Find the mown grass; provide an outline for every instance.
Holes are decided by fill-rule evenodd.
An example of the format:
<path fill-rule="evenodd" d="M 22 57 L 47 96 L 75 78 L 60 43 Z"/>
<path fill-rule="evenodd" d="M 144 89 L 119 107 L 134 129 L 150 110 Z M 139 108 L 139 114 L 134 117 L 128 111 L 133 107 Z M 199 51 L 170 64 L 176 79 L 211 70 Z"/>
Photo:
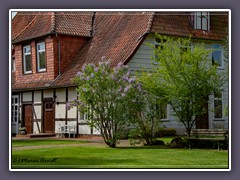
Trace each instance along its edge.
<path fill-rule="evenodd" d="M 51 145 L 69 144 L 76 144 L 83 143 L 87 143 L 87 141 L 79 140 L 67 140 L 69 139 L 65 140 L 51 139 L 26 139 L 22 140 L 12 140 L 12 147 L 19 147 L 34 146 Z"/>
<path fill-rule="evenodd" d="M 66 147 L 44 148 L 20 150 L 12 150 L 12 168 L 22 169 L 20 168 L 35 169 L 33 168 L 42 169 L 50 169 L 52 168 L 57 169 L 88 168 L 92 169 L 97 168 L 115 168 L 113 169 L 122 168 L 158 168 L 171 169 L 182 168 L 184 169 L 201 168 L 205 169 L 210 168 L 214 169 L 219 168 L 223 169 L 228 167 L 228 151 L 207 150 L 201 149 L 178 149 L 174 148 L 170 149 L 157 146 L 149 147 L 150 146 L 132 147 L 127 147 L 111 148 L 104 146 L 89 146 L 87 142 L 82 146 L 77 147 L 75 146 L 67 146 L 69 142 L 67 141 L 62 141 L 61 143 L 66 143 Z M 13 147 L 17 147 L 20 143 L 16 141 L 13 141 Z M 34 139 L 31 144 L 35 145 Z M 75 143 L 79 143 L 79 141 L 74 141 Z M 49 144 L 49 141 L 44 142 Z M 42 142 L 44 144 L 43 139 Z"/>

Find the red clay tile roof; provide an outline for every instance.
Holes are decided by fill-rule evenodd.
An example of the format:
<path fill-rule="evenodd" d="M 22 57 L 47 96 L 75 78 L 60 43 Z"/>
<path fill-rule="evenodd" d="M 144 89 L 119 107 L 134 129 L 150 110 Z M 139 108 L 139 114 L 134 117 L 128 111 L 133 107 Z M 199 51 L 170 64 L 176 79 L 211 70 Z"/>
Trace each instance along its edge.
<path fill-rule="evenodd" d="M 147 34 L 156 32 L 162 34 L 177 36 L 188 37 L 191 33 L 194 38 L 217 40 L 222 40 L 227 36 L 226 29 L 228 22 L 228 18 L 227 13 L 218 13 L 220 12 L 211 13 L 210 32 L 205 32 L 197 30 L 194 30 L 192 21 L 191 20 L 191 13 L 187 12 L 183 12 L 179 13 L 175 12 L 168 13 L 156 12 L 158 13 L 148 12 L 96 12 L 94 19 L 92 39 L 91 37 L 86 43 L 63 74 L 53 82 L 50 82 L 52 87 L 63 87 L 74 85 L 71 80 L 79 70 L 81 70 L 82 65 L 86 63 L 96 63 L 101 60 L 101 57 L 104 56 L 111 61 L 111 65 L 115 66 L 120 62 L 127 63 L 144 40 Z M 74 34 L 73 33 L 90 36 L 92 21 L 92 13 L 84 13 L 78 16 L 74 13 L 65 13 L 57 12 L 49 21 L 54 23 L 45 22 L 48 26 L 46 29 L 54 29 L 60 33 Z M 17 85 L 12 88 L 18 89 L 31 88 L 46 88 L 46 82 L 40 81 L 42 82 L 35 82 L 28 84 Z M 29 23 L 24 22 L 19 24 L 30 24 L 28 32 L 37 32 L 37 30 L 30 30 L 32 27 L 31 21 L 36 21 L 28 18 L 25 20 Z M 22 34 L 28 35 L 24 31 Z M 32 22 L 37 24 L 41 22 Z M 15 30 L 12 34 L 16 34 Z M 19 35 L 23 38 L 25 36 Z M 51 28 L 49 26 L 51 23 Z"/>
<path fill-rule="evenodd" d="M 19 12 L 14 18 L 12 22 L 12 37 L 13 43 L 16 43 L 35 38 L 50 34 L 51 33 L 55 33 L 68 35 L 85 36 L 90 37 L 91 35 L 92 15 L 94 14 L 91 12 Z"/>
<path fill-rule="evenodd" d="M 210 31 L 195 30 L 194 27 L 192 20 L 193 12 L 158 12 L 157 14 L 156 12 L 153 21 L 151 32 L 158 33 L 166 35 L 180 36 L 185 37 L 189 37 L 189 35 L 192 35 L 192 38 L 196 38 L 212 40 L 222 40 L 226 38 L 227 32 L 226 28 L 228 25 L 228 14 L 225 12 L 210 12 Z"/>
<path fill-rule="evenodd" d="M 82 65 L 85 63 L 95 63 L 101 61 L 101 57 L 105 56 L 106 58 L 111 60 L 111 65 L 116 66 L 120 62 L 125 62 L 129 59 L 136 49 L 141 43 L 142 38 L 149 30 L 152 18 L 152 12 L 145 13 L 141 13 L 137 12 L 133 13 L 113 13 L 97 12 L 95 17 L 94 32 L 92 39 L 88 41 L 75 59 L 74 63 L 64 72 L 62 76 L 53 83 L 53 86 L 65 86 L 72 85 L 71 79 L 75 76 L 77 72 L 81 70 Z"/>
<path fill-rule="evenodd" d="M 26 83 L 18 83 L 12 84 L 12 89 L 14 92 L 28 89 L 32 90 L 35 89 L 40 89 L 49 88 L 49 84 L 50 86 L 53 81 L 49 81 L 51 80 L 47 81 L 46 80 L 44 81 L 34 81 Z"/>

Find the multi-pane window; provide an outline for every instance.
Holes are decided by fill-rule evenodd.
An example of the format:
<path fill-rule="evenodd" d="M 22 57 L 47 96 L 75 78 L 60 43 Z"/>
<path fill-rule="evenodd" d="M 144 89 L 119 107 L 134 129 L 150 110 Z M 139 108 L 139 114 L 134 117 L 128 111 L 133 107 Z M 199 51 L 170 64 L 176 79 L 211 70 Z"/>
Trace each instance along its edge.
<path fill-rule="evenodd" d="M 222 45 L 218 44 L 213 44 L 212 47 L 212 64 L 215 65 L 220 66 L 218 67 L 223 67 L 223 50 Z"/>
<path fill-rule="evenodd" d="M 210 17 L 209 12 L 196 12 L 195 15 L 195 29 L 205 30 L 207 30 L 205 31 L 210 30 Z"/>
<path fill-rule="evenodd" d="M 32 73 L 32 69 L 31 56 L 31 49 L 30 45 L 26 45 L 28 46 L 24 46 L 23 49 L 23 66 L 24 74 Z"/>
<path fill-rule="evenodd" d="M 37 45 L 37 68 L 38 72 L 46 71 L 46 65 L 45 50 L 45 43 L 43 42 L 39 43 Z"/>
<path fill-rule="evenodd" d="M 220 119 L 218 118 L 223 118 L 223 107 L 222 96 L 222 92 L 217 92 L 219 93 L 214 93 L 214 118 Z"/>
<path fill-rule="evenodd" d="M 12 96 L 12 114 L 11 118 L 12 116 L 12 121 L 13 123 L 17 123 L 18 122 L 18 118 L 19 106 L 19 101 L 18 96 Z"/>
<path fill-rule="evenodd" d="M 159 118 L 162 120 L 168 119 L 168 107 L 167 103 L 163 103 L 161 104 L 156 106 L 156 110 L 157 110 L 159 114 Z"/>

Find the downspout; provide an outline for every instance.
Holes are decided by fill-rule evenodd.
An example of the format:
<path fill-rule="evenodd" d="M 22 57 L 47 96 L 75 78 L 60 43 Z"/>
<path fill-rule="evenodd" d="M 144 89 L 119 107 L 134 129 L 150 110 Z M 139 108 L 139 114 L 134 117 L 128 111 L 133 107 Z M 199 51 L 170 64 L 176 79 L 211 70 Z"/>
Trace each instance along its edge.
<path fill-rule="evenodd" d="M 61 67 L 60 63 L 61 55 L 61 48 L 60 50 L 61 46 L 60 42 L 58 38 L 58 34 L 56 32 L 56 36 L 58 41 L 58 76 L 62 75 L 61 74 Z"/>
<path fill-rule="evenodd" d="M 51 86 L 61 75 L 61 64 L 60 66 L 61 60 L 60 62 L 61 58 L 61 47 L 60 43 L 57 32 L 56 34 L 57 41 L 58 51 L 58 75 L 49 86 Z"/>

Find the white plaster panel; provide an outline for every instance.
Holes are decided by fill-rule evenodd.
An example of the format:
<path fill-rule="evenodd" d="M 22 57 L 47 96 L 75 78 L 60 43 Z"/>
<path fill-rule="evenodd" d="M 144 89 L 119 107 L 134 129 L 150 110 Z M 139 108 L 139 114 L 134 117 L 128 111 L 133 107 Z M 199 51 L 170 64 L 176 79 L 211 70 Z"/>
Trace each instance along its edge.
<path fill-rule="evenodd" d="M 34 108 L 36 115 L 37 119 L 41 119 L 41 115 L 42 109 L 41 105 L 35 105 Z M 34 117 L 35 119 L 35 116 Z"/>
<path fill-rule="evenodd" d="M 41 103 L 41 91 L 34 91 L 34 102 L 37 103 Z"/>
<path fill-rule="evenodd" d="M 24 92 L 23 95 L 23 102 L 28 101 L 32 101 L 32 92 Z"/>
<path fill-rule="evenodd" d="M 66 105 L 64 104 L 57 104 L 55 107 L 55 118 L 65 118 L 65 113 Z"/>
<path fill-rule="evenodd" d="M 91 130 L 89 125 L 79 125 L 79 134 L 91 134 Z"/>
<path fill-rule="evenodd" d="M 60 127 L 65 125 L 65 121 L 55 121 L 55 133 L 59 133 L 59 129 Z"/>
<path fill-rule="evenodd" d="M 52 89 L 50 90 L 44 90 L 43 93 L 43 97 L 46 98 L 52 98 L 53 96 L 53 90 Z"/>
<path fill-rule="evenodd" d="M 76 128 L 76 121 L 69 121 L 68 120 L 67 125 L 71 126 L 75 126 Z"/>
<path fill-rule="evenodd" d="M 66 117 L 71 118 L 76 118 L 77 112 L 76 113 L 77 109 L 78 108 L 74 107 L 69 110 L 68 111 L 68 116 Z"/>
<path fill-rule="evenodd" d="M 68 88 L 68 101 L 72 101 L 76 100 L 77 96 L 77 92 L 75 87 L 70 87 L 72 88 Z"/>
<path fill-rule="evenodd" d="M 33 134 L 39 134 L 41 131 L 41 122 L 38 122 L 39 127 L 40 131 L 39 133 L 38 129 L 37 122 L 34 122 L 33 125 Z"/>
<path fill-rule="evenodd" d="M 101 134 L 100 131 L 99 131 L 95 128 L 93 128 L 93 134 L 96 135 L 100 135 Z"/>
<path fill-rule="evenodd" d="M 60 88 L 62 89 L 56 89 L 56 101 L 59 102 L 65 102 L 66 100 L 66 89 L 64 88 Z"/>

